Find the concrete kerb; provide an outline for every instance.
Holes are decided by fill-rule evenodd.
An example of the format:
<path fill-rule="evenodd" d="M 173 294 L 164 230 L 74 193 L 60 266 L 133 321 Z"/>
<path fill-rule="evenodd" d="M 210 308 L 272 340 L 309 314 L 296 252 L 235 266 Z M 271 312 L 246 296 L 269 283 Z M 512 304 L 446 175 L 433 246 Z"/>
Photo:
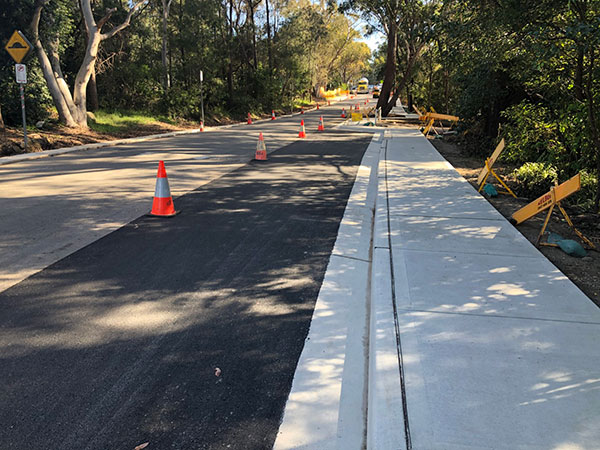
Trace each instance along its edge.
<path fill-rule="evenodd" d="M 200 128 L 185 130 L 160 134 L 137 137 L 75 146 L 43 151 L 41 152 L 23 154 L 10 156 L 0 157 L 0 166 L 24 161 L 44 158 L 75 152 L 129 144 L 182 135 L 201 133 Z M 213 129 L 224 129 L 245 124 L 244 121 L 232 124 L 215 126 L 211 127 L 206 127 L 204 133 Z M 268 122 L 272 119 L 262 119 L 254 121 L 254 123 Z M 301 114 L 299 112 L 279 117 L 290 117 Z M 344 100 L 344 98 L 337 98 L 333 101 L 339 101 Z M 311 111 L 316 110 L 316 106 L 315 108 L 305 111 Z"/>
<path fill-rule="evenodd" d="M 371 264 L 369 248 L 372 238 L 373 216 L 377 194 L 377 179 L 381 137 L 376 134 L 364 155 L 340 227 L 336 241 L 316 303 L 308 335 L 295 374 L 274 449 L 333 449 L 362 450 L 366 437 L 367 378 L 368 374 L 367 353 L 369 334 L 369 304 Z M 366 239 L 369 245 L 363 245 Z"/>

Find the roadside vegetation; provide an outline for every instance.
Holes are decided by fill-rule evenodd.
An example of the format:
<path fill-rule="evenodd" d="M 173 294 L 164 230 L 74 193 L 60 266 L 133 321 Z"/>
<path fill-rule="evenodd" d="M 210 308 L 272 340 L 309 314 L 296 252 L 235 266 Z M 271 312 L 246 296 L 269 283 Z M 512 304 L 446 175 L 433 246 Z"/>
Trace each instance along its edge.
<path fill-rule="evenodd" d="M 368 46 L 358 40 L 361 36 L 357 15 L 342 13 L 325 2 L 266 0 L 152 0 L 137 2 L 113 0 L 6 0 L 0 20 L 5 42 L 15 29 L 21 29 L 35 46 L 27 59 L 29 78 L 26 90 L 28 121 L 33 123 L 53 117 L 67 127 L 88 127 L 88 112 L 105 111 L 144 111 L 151 115 L 197 121 L 201 118 L 200 72 L 203 72 L 203 96 L 207 120 L 240 119 L 248 114 L 270 114 L 272 109 L 290 110 L 298 101 L 309 101 L 322 89 L 342 87 L 367 69 L 370 52 Z M 18 127 L 21 119 L 18 87 L 14 80 L 14 64 L 5 51 L 0 53 L 0 106 L 5 124 Z"/>
<path fill-rule="evenodd" d="M 378 105 L 386 116 L 398 97 L 406 104 L 462 117 L 456 140 L 466 153 L 485 157 L 502 137 L 508 144 L 501 158 L 518 169 L 512 174 L 532 196 L 552 176 L 560 182 L 581 171 L 585 190 L 579 203 L 584 209 L 600 211 L 600 3 L 596 0 L 541 0 L 529 3 L 509 0 L 346 0 L 335 2 L 299 0 L 153 0 L 138 2 L 114 0 L 6 0 L 0 22 L 6 41 L 15 28 L 25 32 L 36 48 L 28 57 L 27 112 L 30 126 L 44 120 L 44 126 L 58 124 L 111 134 L 132 126 L 123 116 L 140 111 L 168 127 L 180 123 L 197 126 L 201 116 L 200 71 L 204 77 L 202 97 L 205 105 L 207 124 L 243 120 L 249 112 L 255 116 L 269 115 L 272 110 L 286 112 L 312 102 L 322 89 L 344 88 L 366 74 L 372 82 L 383 80 Z M 12 62 L 6 52 L 0 52 L 0 128 L 20 126 L 20 103 Z M 373 55 L 360 37 L 378 30 L 386 40 Z M 108 113 L 120 112 L 121 118 L 108 119 Z M 138 117 L 138 128 L 143 128 L 145 119 Z M 88 111 L 97 115 L 90 121 Z"/>
<path fill-rule="evenodd" d="M 528 2 L 480 0 L 409 1 L 379 0 L 349 0 L 348 5 L 362 12 L 371 25 L 387 34 L 387 45 L 379 53 L 379 71 L 385 79 L 379 106 L 386 107 L 385 84 L 407 104 L 417 104 L 422 111 L 431 109 L 460 116 L 462 120 L 456 141 L 466 153 L 484 158 L 489 155 L 500 139 L 505 138 L 508 144 L 501 158 L 519 169 L 512 175 L 517 181 L 522 180 L 527 196 L 540 191 L 535 185 L 548 187 L 549 174 L 561 182 L 581 171 L 584 182 L 578 205 L 597 213 L 600 209 L 600 45 L 600 3 L 596 0 L 543 0 Z"/>

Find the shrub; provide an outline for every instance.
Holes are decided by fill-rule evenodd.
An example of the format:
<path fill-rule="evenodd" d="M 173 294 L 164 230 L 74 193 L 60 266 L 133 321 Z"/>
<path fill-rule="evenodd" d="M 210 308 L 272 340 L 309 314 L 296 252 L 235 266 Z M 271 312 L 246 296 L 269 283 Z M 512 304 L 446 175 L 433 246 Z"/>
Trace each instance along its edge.
<path fill-rule="evenodd" d="M 519 184 L 519 191 L 526 196 L 535 198 L 547 192 L 558 178 L 558 173 L 556 168 L 546 163 L 528 162 L 515 170 L 513 174 L 516 180 Z"/>
<path fill-rule="evenodd" d="M 579 207 L 587 211 L 591 211 L 594 207 L 594 202 L 598 181 L 595 176 L 585 171 L 581 171 L 581 190 L 569 197 L 568 201 L 569 204 Z M 600 211 L 593 211 L 597 213 Z"/>

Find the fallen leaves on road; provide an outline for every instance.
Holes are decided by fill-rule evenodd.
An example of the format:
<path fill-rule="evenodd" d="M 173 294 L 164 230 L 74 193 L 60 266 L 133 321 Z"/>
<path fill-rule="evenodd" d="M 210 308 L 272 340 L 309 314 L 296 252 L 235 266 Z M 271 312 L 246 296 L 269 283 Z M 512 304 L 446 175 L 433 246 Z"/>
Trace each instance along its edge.
<path fill-rule="evenodd" d="M 139 445 L 134 448 L 134 450 L 141 450 L 145 448 L 149 445 L 149 442 L 145 442 L 145 443 Z"/>

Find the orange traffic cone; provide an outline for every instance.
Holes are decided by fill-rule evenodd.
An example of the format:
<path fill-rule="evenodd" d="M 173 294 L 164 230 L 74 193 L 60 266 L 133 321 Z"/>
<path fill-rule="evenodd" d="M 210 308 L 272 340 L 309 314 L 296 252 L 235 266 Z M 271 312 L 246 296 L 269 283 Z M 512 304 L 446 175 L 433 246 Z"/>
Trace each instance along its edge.
<path fill-rule="evenodd" d="M 324 117 L 320 116 L 320 122 L 318 127 L 318 131 L 325 131 L 324 127 L 323 118 Z"/>
<path fill-rule="evenodd" d="M 302 106 L 301 108 L 301 112 L 299 113 L 304 114 L 304 111 Z"/>
<path fill-rule="evenodd" d="M 200 123 L 200 132 L 204 132 L 204 123 L 202 120 Z"/>
<path fill-rule="evenodd" d="M 272 110 L 272 113 L 271 120 L 276 120 L 276 118 L 274 110 Z"/>
<path fill-rule="evenodd" d="M 173 200 L 171 195 L 164 163 L 163 161 L 159 161 L 158 171 L 152 208 L 150 215 L 154 216 L 171 217 L 177 214 L 174 208 Z"/>
<path fill-rule="evenodd" d="M 252 120 L 251 115 L 249 112 L 248 115 L 247 124 L 252 124 Z"/>
<path fill-rule="evenodd" d="M 345 108 L 343 108 L 341 116 L 341 118 L 346 118 L 346 115 Z"/>
<path fill-rule="evenodd" d="M 316 108 L 318 111 L 320 109 L 319 104 L 318 102 Z"/>
<path fill-rule="evenodd" d="M 301 138 L 306 138 L 306 136 L 304 124 L 304 120 L 301 120 L 300 132 L 299 133 L 298 137 Z"/>
<path fill-rule="evenodd" d="M 255 155 L 255 160 L 264 161 L 268 160 L 267 159 L 267 155 L 266 148 L 262 132 L 259 135 L 259 141 L 258 139 Z"/>

